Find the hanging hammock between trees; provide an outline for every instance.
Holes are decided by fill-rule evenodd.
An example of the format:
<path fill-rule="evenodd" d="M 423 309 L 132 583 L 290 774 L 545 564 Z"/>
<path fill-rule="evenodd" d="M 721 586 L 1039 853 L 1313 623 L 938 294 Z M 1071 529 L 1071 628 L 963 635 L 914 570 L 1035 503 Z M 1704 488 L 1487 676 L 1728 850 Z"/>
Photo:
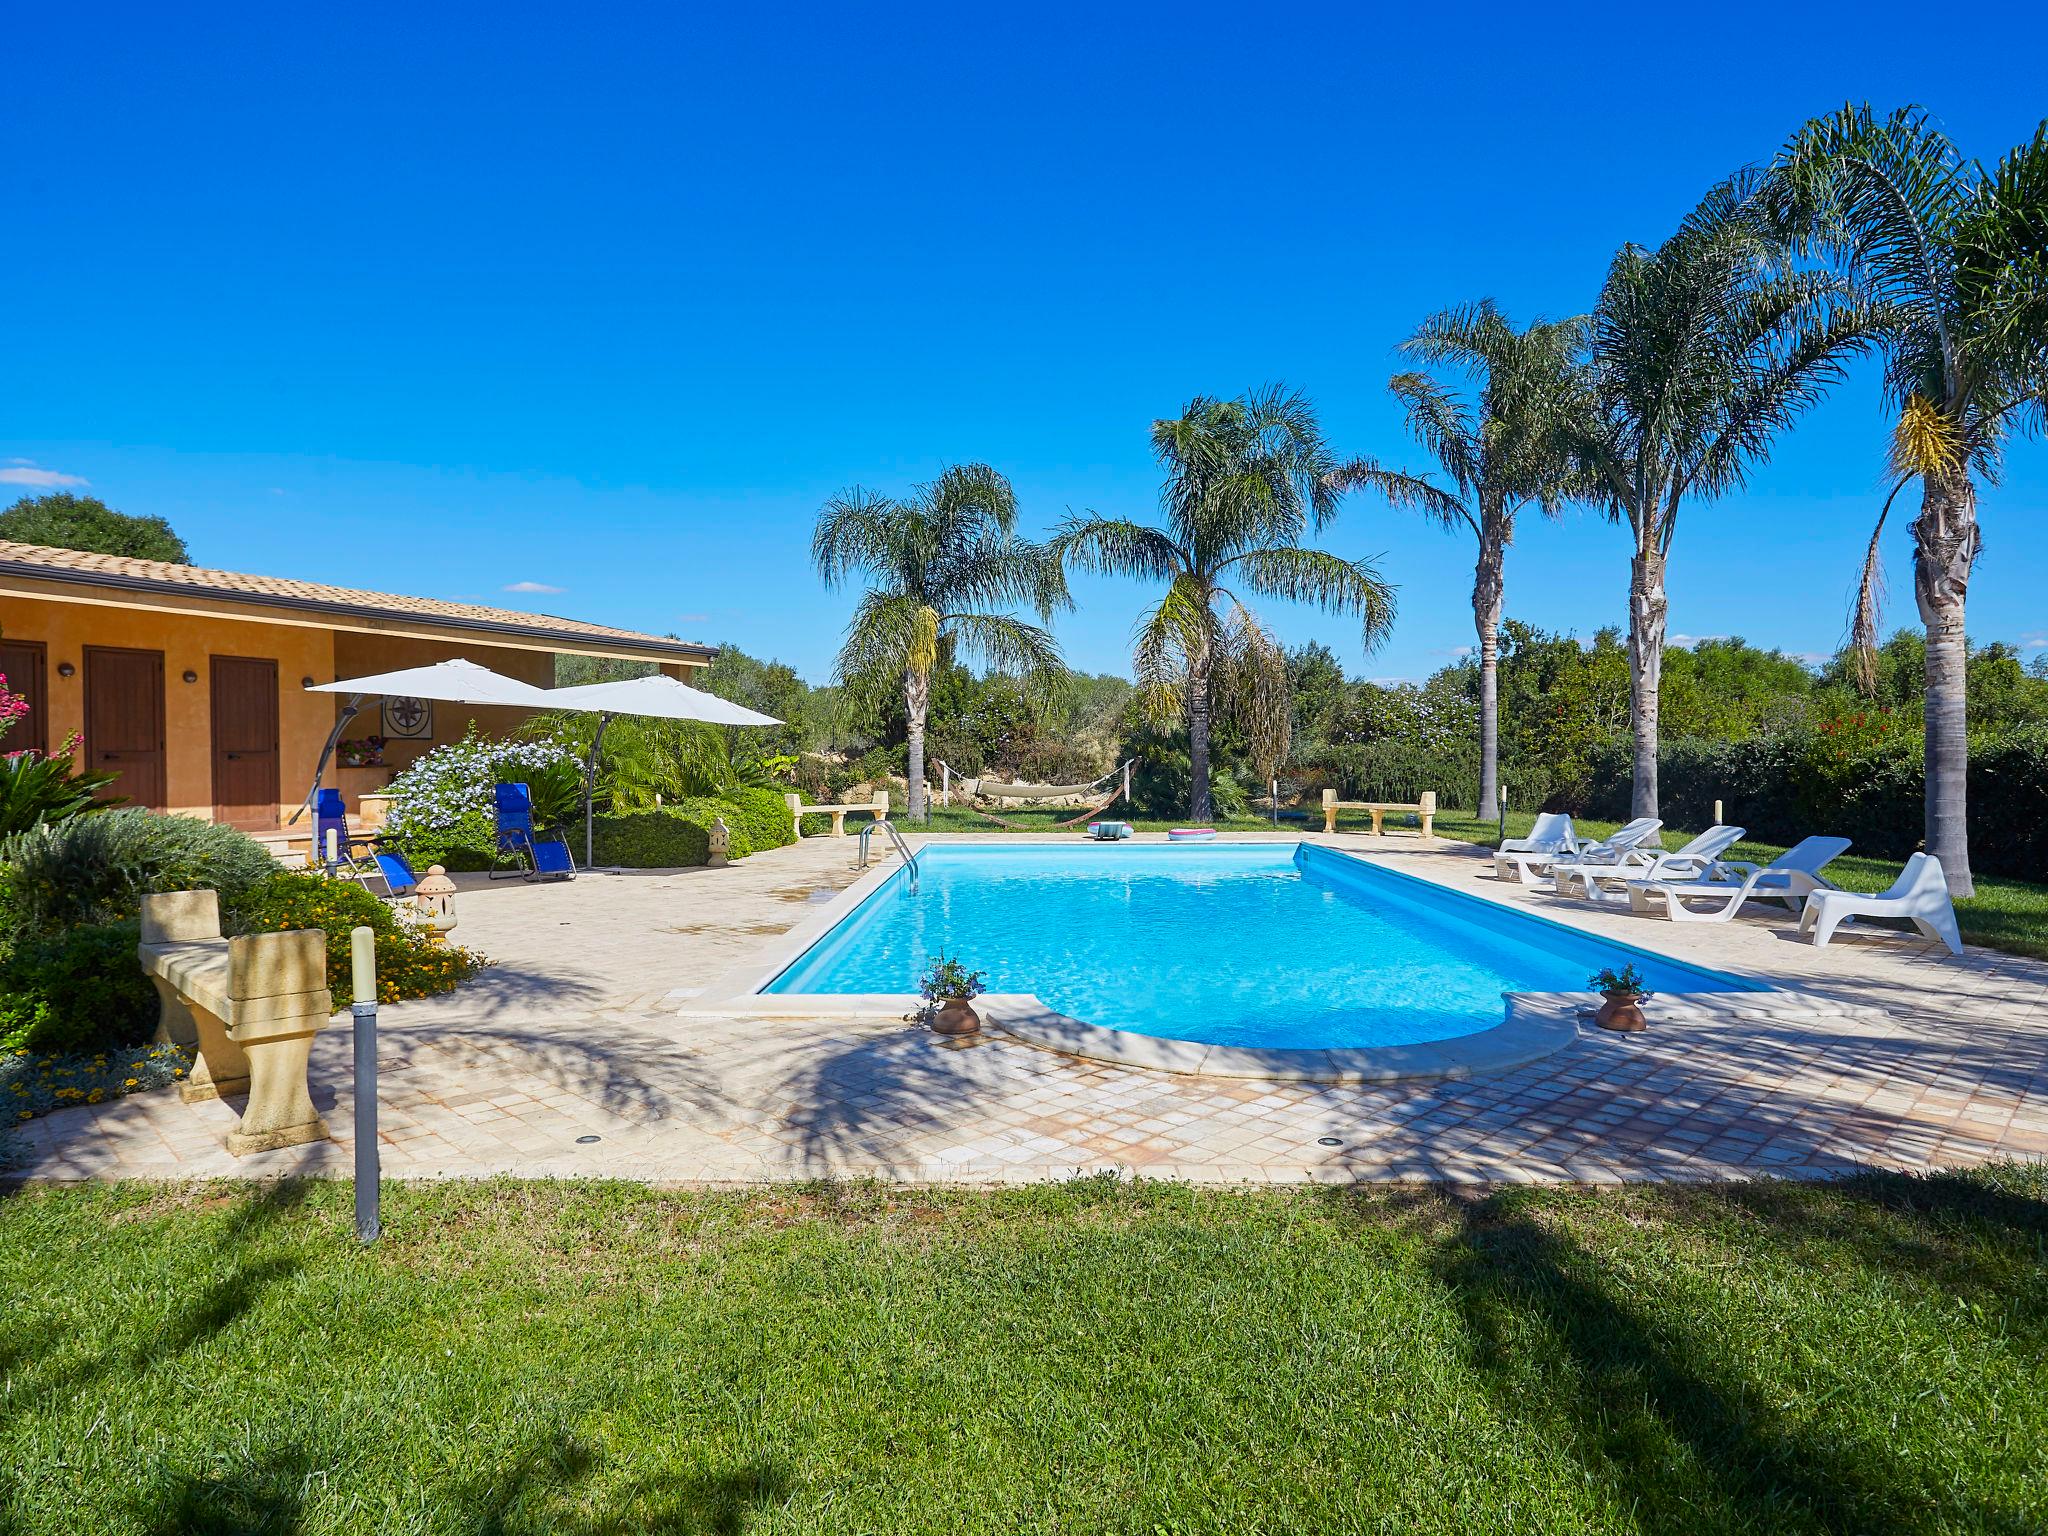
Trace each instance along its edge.
<path fill-rule="evenodd" d="M 1096 817 L 1130 794 L 1131 772 L 1135 759 L 1131 760 L 1090 782 L 1064 785 L 1011 783 L 990 779 L 962 779 L 963 792 L 968 798 L 985 797 L 1001 800 L 1037 800 L 1068 799 L 1096 793 L 1105 785 L 1115 783 L 1108 798 L 1069 819 L 1052 823 L 1053 829 L 1069 828 Z M 970 805 L 964 807 L 984 819 L 1017 830 L 1041 830 L 1033 825 L 1013 821 Z M 950 766 L 941 760 L 936 763 L 942 774 L 942 795 L 950 804 L 951 774 Z"/>

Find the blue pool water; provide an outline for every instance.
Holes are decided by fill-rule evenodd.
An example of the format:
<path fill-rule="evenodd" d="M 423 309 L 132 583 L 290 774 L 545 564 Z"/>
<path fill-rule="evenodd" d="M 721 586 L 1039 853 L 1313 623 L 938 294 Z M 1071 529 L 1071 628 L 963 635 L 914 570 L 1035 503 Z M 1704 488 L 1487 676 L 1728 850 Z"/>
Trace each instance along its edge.
<path fill-rule="evenodd" d="M 901 870 L 762 990 L 775 993 L 911 993 L 927 959 L 943 951 L 986 973 L 989 992 L 1032 993 L 1074 1019 L 1150 1035 L 1231 1045 L 1304 1049 L 1396 1045 L 1453 1038 L 1500 1024 L 1507 991 L 1583 991 L 1594 969 L 1635 963 L 1653 992 L 1753 991 L 1752 984 L 1593 936 L 1309 844 L 1248 845 L 931 846 L 920 854 L 922 878 L 915 893 Z"/>

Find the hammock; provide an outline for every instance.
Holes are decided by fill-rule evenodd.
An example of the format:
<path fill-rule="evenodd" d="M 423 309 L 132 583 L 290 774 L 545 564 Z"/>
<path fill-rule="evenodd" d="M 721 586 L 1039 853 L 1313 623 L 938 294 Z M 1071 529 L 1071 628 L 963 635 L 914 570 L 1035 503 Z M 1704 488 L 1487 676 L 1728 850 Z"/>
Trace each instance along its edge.
<path fill-rule="evenodd" d="M 963 781 L 963 792 L 970 797 L 983 796 L 999 799 L 1049 799 L 1072 798 L 1091 793 L 1115 781 L 1108 798 L 1070 818 L 1051 824 L 1055 830 L 1074 826 L 1097 816 L 1129 794 L 1132 759 L 1095 780 L 1080 784 L 1056 785 L 1010 783 L 985 779 Z M 970 804 L 965 807 L 978 816 L 1014 830 L 1031 830 L 1035 828 L 982 810 Z M 949 765 L 940 760 L 937 764 L 944 773 L 949 791 L 951 774 Z"/>

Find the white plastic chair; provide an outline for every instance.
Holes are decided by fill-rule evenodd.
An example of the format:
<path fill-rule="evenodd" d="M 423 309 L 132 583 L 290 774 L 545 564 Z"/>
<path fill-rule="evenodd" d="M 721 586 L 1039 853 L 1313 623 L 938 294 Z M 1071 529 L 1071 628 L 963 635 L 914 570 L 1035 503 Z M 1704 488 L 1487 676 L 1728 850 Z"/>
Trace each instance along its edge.
<path fill-rule="evenodd" d="M 1504 857 L 1516 870 L 1520 884 L 1531 886 L 1538 885 L 1541 875 L 1552 874 L 1560 867 L 1585 863 L 1618 865 L 1626 854 L 1645 841 L 1654 839 L 1663 824 L 1656 818 L 1637 818 L 1599 842 L 1580 842 L 1573 849 L 1546 853 L 1509 853 L 1497 855 L 1496 864 Z"/>
<path fill-rule="evenodd" d="M 1692 839 L 1677 851 L 1651 854 L 1641 849 L 1629 850 L 1620 866 L 1608 867 L 1593 864 L 1557 865 L 1553 890 L 1561 897 L 1579 895 L 1618 906 L 1629 903 L 1628 885 L 1637 881 L 1670 882 L 1699 882 L 1726 878 L 1720 857 L 1746 834 L 1746 828 L 1718 824 Z"/>
<path fill-rule="evenodd" d="M 1529 836 L 1501 841 L 1493 859 L 1493 873 L 1497 879 L 1520 879 L 1520 866 L 1502 855 L 1531 854 L 1552 858 L 1561 853 L 1576 852 L 1578 846 L 1570 815 L 1563 813 L 1538 813 Z"/>
<path fill-rule="evenodd" d="M 1721 863 L 1719 877 L 1690 882 L 1644 879 L 1631 880 L 1627 888 L 1631 910 L 1640 915 L 1663 915 L 1675 921 L 1729 922 L 1748 900 L 1776 901 L 1799 913 L 1812 893 L 1837 889 L 1820 871 L 1849 848 L 1850 839 L 1833 836 L 1807 837 L 1764 867 L 1738 860 Z"/>
<path fill-rule="evenodd" d="M 1836 890 L 1815 892 L 1807 900 L 1800 919 L 1800 932 L 1812 929 L 1815 946 L 1826 946 L 1841 923 L 1860 916 L 1908 920 L 1925 938 L 1944 941 L 1951 953 L 1961 955 L 1962 942 L 1939 858 L 1925 853 L 1914 853 L 1893 887 L 1878 896 Z"/>

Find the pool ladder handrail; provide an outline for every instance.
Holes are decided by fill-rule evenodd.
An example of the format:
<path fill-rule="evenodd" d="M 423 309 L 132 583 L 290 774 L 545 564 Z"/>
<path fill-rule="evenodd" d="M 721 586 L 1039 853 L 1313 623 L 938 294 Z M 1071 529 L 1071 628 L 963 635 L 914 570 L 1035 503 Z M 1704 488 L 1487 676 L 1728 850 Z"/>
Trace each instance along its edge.
<path fill-rule="evenodd" d="M 910 872 L 910 884 L 914 890 L 918 886 L 919 868 L 916 855 L 890 820 L 883 818 L 872 822 L 862 828 L 859 835 L 859 868 L 866 869 L 871 861 L 870 840 L 872 834 L 878 827 L 886 832 L 892 844 Z"/>

